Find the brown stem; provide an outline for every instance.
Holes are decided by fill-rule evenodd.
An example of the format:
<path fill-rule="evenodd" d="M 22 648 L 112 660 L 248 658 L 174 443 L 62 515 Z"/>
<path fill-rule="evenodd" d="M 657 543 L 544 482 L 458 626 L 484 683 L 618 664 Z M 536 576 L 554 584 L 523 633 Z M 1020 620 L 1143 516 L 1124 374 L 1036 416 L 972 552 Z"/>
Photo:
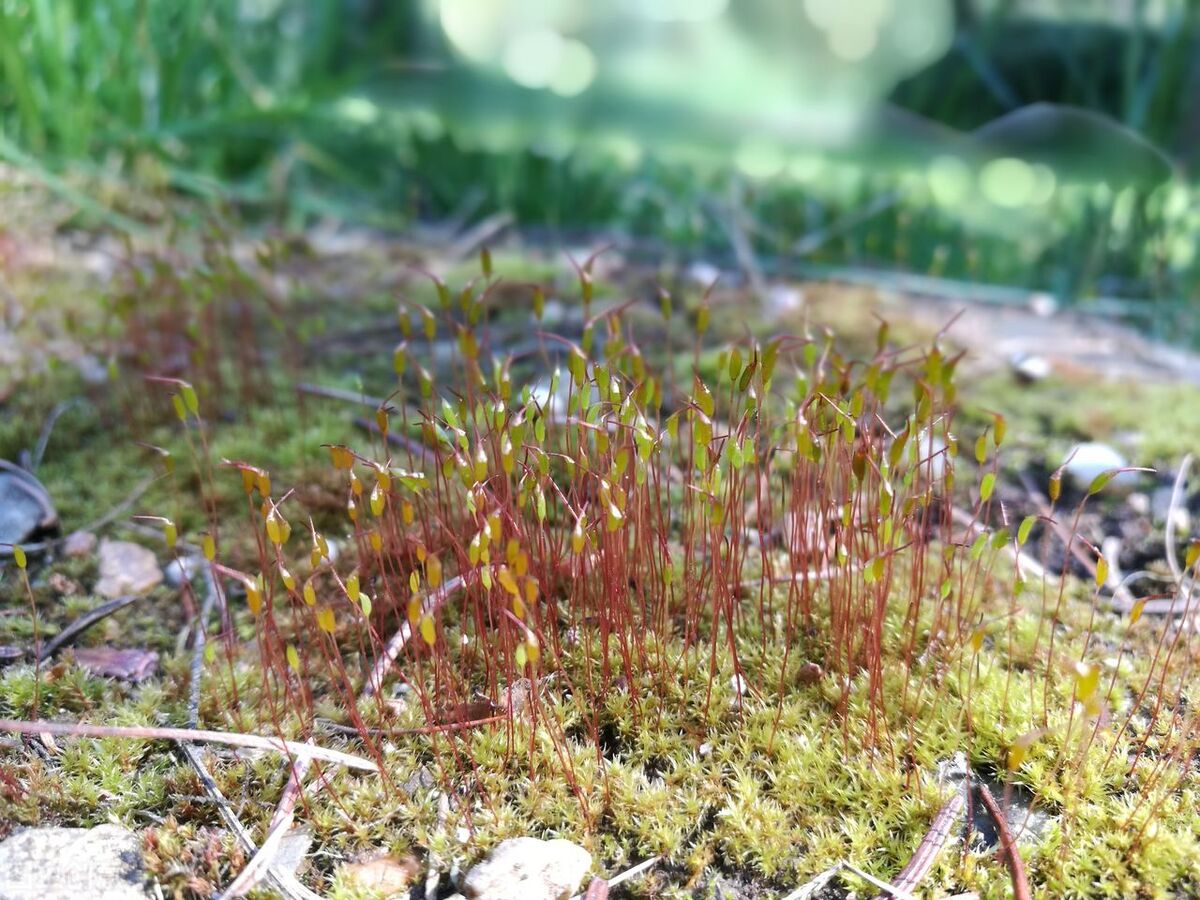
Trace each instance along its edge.
<path fill-rule="evenodd" d="M 1031 892 L 1017 844 L 1008 826 L 1006 817 L 986 785 L 979 781 L 977 785 L 981 799 L 997 830 L 1002 850 L 1005 853 L 1013 885 L 1013 900 L 1031 900 Z"/>

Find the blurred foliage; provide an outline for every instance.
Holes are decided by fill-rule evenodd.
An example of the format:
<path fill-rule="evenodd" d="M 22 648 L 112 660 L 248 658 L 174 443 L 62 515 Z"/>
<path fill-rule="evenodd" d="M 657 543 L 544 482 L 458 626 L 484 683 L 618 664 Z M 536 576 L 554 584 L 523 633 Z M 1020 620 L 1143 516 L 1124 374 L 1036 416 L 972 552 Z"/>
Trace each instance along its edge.
<path fill-rule="evenodd" d="M 295 225 L 326 216 L 386 226 L 507 211 L 539 235 L 561 242 L 577 231 L 617 230 L 664 252 L 711 259 L 729 254 L 731 228 L 742 232 L 767 269 L 811 271 L 814 265 L 878 266 L 1050 291 L 1068 301 L 1085 300 L 1177 336 L 1198 286 L 1194 245 L 1200 217 L 1190 173 L 1200 141 L 1200 5 L 1180 0 L 1017 2 L 1013 0 L 919 0 L 920 8 L 890 0 L 771 0 L 590 4 L 565 0 L 537 5 L 510 0 L 220 0 L 158 4 L 135 0 L 0 0 L 0 156 L 64 192 L 97 179 L 238 202 L 247 212 Z"/>

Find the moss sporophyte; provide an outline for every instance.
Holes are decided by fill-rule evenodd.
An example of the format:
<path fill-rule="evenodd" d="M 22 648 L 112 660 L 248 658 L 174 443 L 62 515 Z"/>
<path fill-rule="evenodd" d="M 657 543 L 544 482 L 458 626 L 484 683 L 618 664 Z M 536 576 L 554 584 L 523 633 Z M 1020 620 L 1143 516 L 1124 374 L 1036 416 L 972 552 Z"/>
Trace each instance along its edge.
<path fill-rule="evenodd" d="M 189 378 L 157 378 L 150 386 L 176 420 L 174 431 L 140 407 L 129 419 L 169 449 L 151 524 L 172 555 L 196 552 L 221 614 L 207 645 L 199 711 L 206 727 L 348 742 L 379 766 L 379 778 L 329 770 L 305 811 L 317 840 L 342 850 L 383 840 L 447 858 L 525 832 L 568 836 L 588 844 L 608 865 L 664 853 L 685 882 L 716 866 L 781 889 L 848 859 L 887 881 L 906 864 L 945 798 L 934 775 L 939 761 L 964 752 L 974 768 L 1028 795 L 1043 824 L 1025 862 L 1031 881 L 1049 897 L 1195 879 L 1195 757 L 1200 730 L 1192 691 L 1196 636 L 1132 609 L 1120 616 L 1103 610 L 1109 562 L 1096 550 L 1091 584 L 1043 568 L 1034 546 L 1051 521 L 1070 532 L 1074 516 L 1051 486 L 1047 514 L 1014 522 L 1002 499 L 1000 453 L 1014 430 L 1001 414 L 972 423 L 969 440 L 958 436 L 958 356 L 943 346 L 895 346 L 885 326 L 865 358 L 846 358 L 832 335 L 773 335 L 712 345 L 709 301 L 655 295 L 654 345 L 639 342 L 647 311 L 600 297 L 591 259 L 577 267 L 578 329 L 543 333 L 549 285 L 506 285 L 484 257 L 480 275 L 456 291 L 440 280 L 404 301 L 401 346 L 384 351 L 391 392 L 377 402 L 368 438 L 346 436 L 296 400 L 266 357 L 241 358 L 216 340 Z M 87 709 L 68 679 L 30 666 L 0 673 L 6 712 Z M 937 882 L 998 897 L 1008 879 L 1002 863 L 986 855 L 944 854 Z M 242 421 L 308 436 L 307 447 L 221 423 L 224 408 L 251 404 Z M 103 703 L 134 719 L 155 707 L 146 688 Z M 156 694 L 169 707 L 186 696 L 187 674 L 170 667 Z M 535 338 L 518 353 L 504 349 L 500 312 Z M 259 761 L 239 761 L 221 777 L 279 778 Z M 687 347 L 691 376 L 680 380 L 668 346 Z M 149 775 L 165 794 L 179 774 L 157 764 Z M 138 763 L 112 758 L 113 781 L 132 778 Z M 453 365 L 439 365 L 432 348 L 449 335 Z M 1188 597 L 1199 553 L 1188 553 L 1181 589 Z M 22 817 L 40 817 L 40 803 L 25 798 Z M 75 761 L 82 779 L 102 765 Z"/>

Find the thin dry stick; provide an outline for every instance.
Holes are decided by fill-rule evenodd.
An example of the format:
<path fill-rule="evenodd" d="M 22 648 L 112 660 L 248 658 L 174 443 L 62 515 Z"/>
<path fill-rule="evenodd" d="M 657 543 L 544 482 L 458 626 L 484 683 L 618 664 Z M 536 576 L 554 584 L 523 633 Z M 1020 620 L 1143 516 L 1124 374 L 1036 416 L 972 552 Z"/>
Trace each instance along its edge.
<path fill-rule="evenodd" d="M 461 722 L 452 722 L 436 725 L 400 729 L 378 728 L 366 728 L 366 734 L 378 737 L 391 737 L 403 735 L 429 735 L 468 730 L 490 724 L 495 724 L 509 719 L 508 713 Z M 364 730 L 355 727 L 343 725 L 322 719 L 320 726 L 327 730 L 342 734 L 361 736 Z"/>
<path fill-rule="evenodd" d="M 249 834 L 225 801 L 191 744 L 178 740 L 177 745 L 188 760 L 230 827 L 252 855 L 251 861 L 229 889 L 230 896 L 241 896 L 233 890 L 243 878 L 251 883 L 240 888 L 243 894 L 264 877 L 268 877 L 288 900 L 310 900 L 317 896 L 306 888 L 291 874 L 271 866 L 279 843 L 292 821 L 292 814 L 299 795 L 299 786 L 312 761 L 311 755 L 291 760 L 292 770 L 264 843 L 256 852 Z M 206 597 L 200 615 L 193 652 L 189 693 L 188 726 L 193 729 L 198 725 L 201 690 L 202 665 L 207 633 L 207 623 L 219 593 L 215 578 L 209 569 L 205 567 Z M 276 828 L 278 821 L 285 817 L 283 827 Z"/>
<path fill-rule="evenodd" d="M 452 261 L 462 259 L 474 252 L 475 249 L 484 244 L 506 228 L 513 222 L 512 214 L 505 212 L 499 212 L 487 217 L 460 235 L 445 252 L 446 257 Z"/>
<path fill-rule="evenodd" d="M 956 790 L 943 806 L 909 862 L 897 877 L 892 880 L 892 886 L 906 892 L 914 891 L 930 870 L 962 816 L 965 806 L 965 790 Z M 884 894 L 879 894 L 874 900 L 883 900 Z"/>
<path fill-rule="evenodd" d="M 28 721 L 0 719 L 0 731 L 24 734 L 52 734 L 81 737 L 168 740 L 221 744 L 259 750 L 269 750 L 303 758 L 309 757 L 343 765 L 351 769 L 376 772 L 379 767 L 372 761 L 346 753 L 309 744 L 258 735 L 195 729 L 164 727 L 124 727 L 56 722 L 42 720 Z"/>
<path fill-rule="evenodd" d="M 980 796 L 984 806 L 996 827 L 1002 849 L 1006 856 L 1013 885 L 1013 900 L 1031 900 L 1030 888 L 1019 851 L 1004 814 L 985 783 L 977 782 Z"/>
<path fill-rule="evenodd" d="M 296 760 L 284 788 L 277 808 L 272 818 L 267 835 L 249 862 L 221 896 L 231 898 L 237 898 L 243 896 L 255 887 L 269 872 L 283 837 L 291 827 L 294 819 L 294 810 L 303 791 L 303 782 L 312 761 L 309 757 Z"/>
<path fill-rule="evenodd" d="M 358 427 L 385 438 L 388 443 L 406 450 L 426 464 L 432 465 L 437 463 L 438 458 L 435 452 L 419 441 L 393 431 L 388 431 L 385 435 L 381 430 L 376 422 L 364 417 L 356 417 L 353 422 Z"/>
<path fill-rule="evenodd" d="M 77 397 L 59 403 L 53 408 L 44 422 L 35 448 L 31 456 L 28 469 L 35 472 L 40 466 L 55 426 L 60 417 L 75 406 L 83 404 L 83 399 Z"/>
<path fill-rule="evenodd" d="M 741 585 L 745 588 L 754 588 L 768 581 L 771 585 L 791 583 L 802 583 L 806 581 L 826 581 L 838 575 L 847 575 L 856 573 L 865 567 L 866 563 L 856 563 L 843 568 L 833 566 L 781 574 L 773 577 L 762 576 L 757 578 L 744 580 Z"/>
<path fill-rule="evenodd" d="M 121 609 L 135 602 L 141 598 L 134 596 L 125 596 L 114 599 L 95 608 L 80 616 L 52 639 L 44 644 L 38 655 L 39 662 L 47 659 L 63 646 L 71 642 L 86 630 L 103 619 Z"/>
<path fill-rule="evenodd" d="M 825 887 L 838 873 L 842 867 L 842 863 L 836 863 L 790 893 L 782 900 L 808 900 Z"/>
<path fill-rule="evenodd" d="M 190 671 L 188 718 L 187 722 L 188 728 L 197 728 L 199 721 L 199 709 L 201 697 L 201 683 L 203 668 L 203 660 L 207 639 L 208 622 L 218 598 L 218 587 L 210 567 L 203 565 L 202 569 L 206 585 L 206 595 L 197 620 Z"/>
<path fill-rule="evenodd" d="M 225 822 L 246 851 L 251 854 L 256 853 L 256 847 L 248 831 L 238 818 L 216 784 L 193 746 L 184 741 L 177 741 L 176 745 L 196 772 L 206 793 L 212 799 Z M 286 900 L 320 900 L 319 896 L 302 885 L 290 873 L 274 867 L 268 870 L 268 876 Z"/>
<path fill-rule="evenodd" d="M 394 662 L 412 636 L 412 628 L 410 622 L 406 620 L 388 642 L 372 668 L 360 693 L 360 702 L 375 695 L 381 687 L 383 681 Z M 466 584 L 464 576 L 455 576 L 430 593 L 422 607 L 425 615 L 434 615 L 451 595 Z"/>
<path fill-rule="evenodd" d="M 662 856 L 654 856 L 609 879 L 595 878 L 589 885 L 588 891 L 583 894 L 576 894 L 571 900 L 585 900 L 597 882 L 602 882 L 606 888 L 615 887 L 638 876 L 655 865 L 661 860 Z"/>
<path fill-rule="evenodd" d="M 366 395 L 355 391 L 302 382 L 295 385 L 295 389 L 298 393 L 356 404 L 372 408 L 377 408 L 385 404 L 385 399 Z"/>
<path fill-rule="evenodd" d="M 905 900 L 916 900 L 913 894 L 882 881 L 850 863 L 843 860 L 841 866 L 879 889 L 886 895 Z"/>
<path fill-rule="evenodd" d="M 1181 463 L 1173 486 L 1165 524 L 1165 543 L 1166 559 L 1171 572 L 1178 584 L 1183 582 L 1183 573 L 1176 556 L 1175 547 L 1175 519 L 1182 502 L 1189 472 L 1193 459 L 1192 454 L 1186 454 Z"/>

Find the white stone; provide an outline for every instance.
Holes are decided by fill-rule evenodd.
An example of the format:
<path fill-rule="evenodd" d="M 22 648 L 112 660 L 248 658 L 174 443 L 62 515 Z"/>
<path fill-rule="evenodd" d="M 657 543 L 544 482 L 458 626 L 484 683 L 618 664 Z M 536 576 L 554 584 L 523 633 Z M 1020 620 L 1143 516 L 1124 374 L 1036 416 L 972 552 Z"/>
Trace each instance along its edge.
<path fill-rule="evenodd" d="M 1024 353 L 1019 353 L 1010 357 L 1010 365 L 1015 375 L 1024 382 L 1035 382 L 1048 378 L 1052 371 L 1052 367 L 1049 361 L 1043 357 Z"/>
<path fill-rule="evenodd" d="M 168 585 L 175 588 L 181 588 L 185 582 L 191 583 L 200 571 L 201 561 L 198 557 L 190 556 L 183 556 L 177 560 L 173 559 L 168 562 L 165 568 L 165 579 Z"/>
<path fill-rule="evenodd" d="M 1033 293 L 1028 299 L 1028 304 L 1031 311 L 1036 315 L 1043 318 L 1047 318 L 1055 315 L 1058 310 L 1059 305 L 1056 297 L 1047 293 Z"/>
<path fill-rule="evenodd" d="M 564 900 L 575 893 L 592 864 L 591 855 L 581 847 L 564 839 L 546 841 L 530 837 L 520 837 L 504 841 L 495 847 L 487 859 L 472 868 L 461 884 L 462 893 L 471 900 Z"/>
<path fill-rule="evenodd" d="M 1076 445 L 1064 460 L 1066 477 L 1078 490 L 1086 490 L 1096 477 L 1107 471 L 1128 466 L 1129 464 L 1123 455 L 1109 445 L 1098 442 L 1087 442 Z M 1133 472 L 1124 472 L 1115 476 L 1109 484 L 1120 487 L 1131 487 L 1137 484 L 1138 474 Z"/>

